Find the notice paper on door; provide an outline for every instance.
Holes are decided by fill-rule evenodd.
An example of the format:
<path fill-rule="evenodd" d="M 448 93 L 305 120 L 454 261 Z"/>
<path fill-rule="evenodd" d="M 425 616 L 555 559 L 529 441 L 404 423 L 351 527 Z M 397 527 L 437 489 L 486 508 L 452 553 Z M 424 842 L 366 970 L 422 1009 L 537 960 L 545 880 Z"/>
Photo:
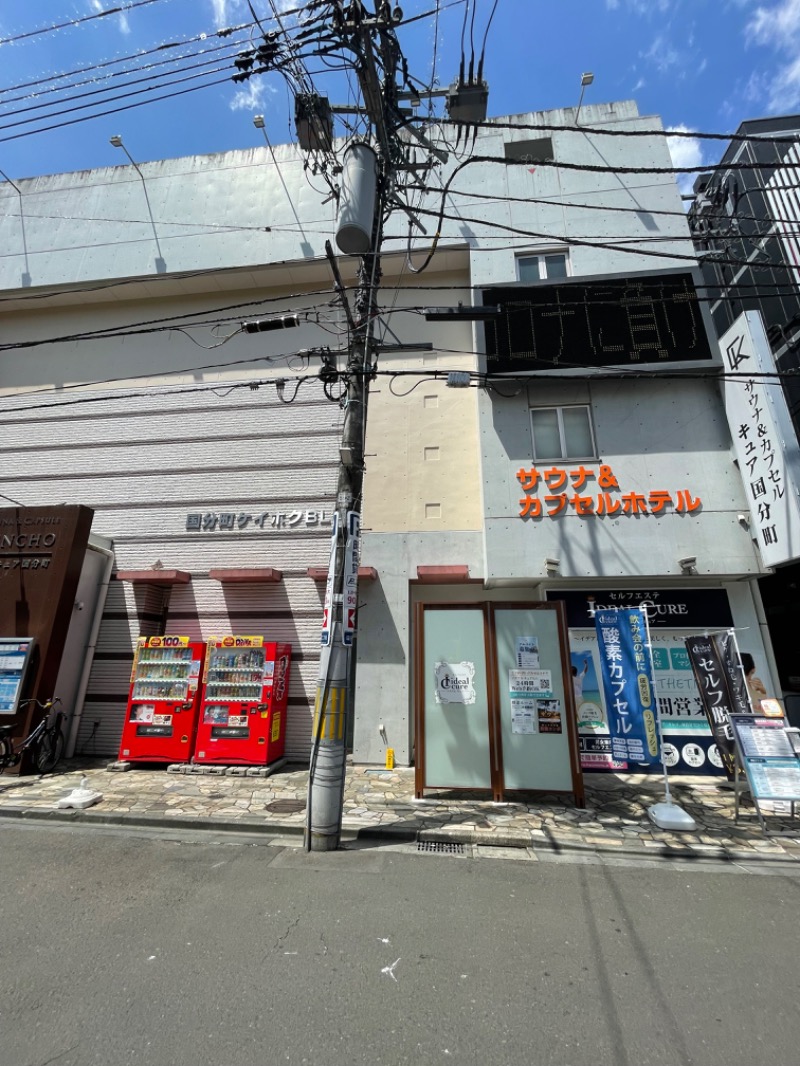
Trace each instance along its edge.
<path fill-rule="evenodd" d="M 511 698 L 511 718 L 512 734 L 533 734 L 537 732 L 537 701 L 529 698 Z"/>
<path fill-rule="evenodd" d="M 540 733 L 553 733 L 562 734 L 562 728 L 561 701 L 557 699 L 540 699 L 536 701 L 537 709 L 538 728 Z"/>
<path fill-rule="evenodd" d="M 514 694 L 527 695 L 540 695 L 545 696 L 552 695 L 552 674 L 551 670 L 527 669 L 512 669 L 508 670 L 509 678 L 509 692 Z"/>
<path fill-rule="evenodd" d="M 540 665 L 538 637 L 532 636 L 520 636 L 516 638 L 516 667 L 523 669 L 538 669 Z"/>

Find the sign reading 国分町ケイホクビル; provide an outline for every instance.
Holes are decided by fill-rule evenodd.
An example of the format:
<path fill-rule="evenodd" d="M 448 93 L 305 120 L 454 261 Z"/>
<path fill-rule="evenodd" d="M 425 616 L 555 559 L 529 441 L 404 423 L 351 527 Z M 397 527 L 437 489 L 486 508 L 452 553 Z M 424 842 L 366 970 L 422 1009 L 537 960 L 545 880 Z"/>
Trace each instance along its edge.
<path fill-rule="evenodd" d="M 600 654 L 601 671 L 609 722 L 612 756 L 616 761 L 649 764 L 658 762 L 660 755 L 656 715 L 655 688 L 646 636 L 646 622 L 641 611 L 633 609 L 597 612 L 595 620 Z"/>

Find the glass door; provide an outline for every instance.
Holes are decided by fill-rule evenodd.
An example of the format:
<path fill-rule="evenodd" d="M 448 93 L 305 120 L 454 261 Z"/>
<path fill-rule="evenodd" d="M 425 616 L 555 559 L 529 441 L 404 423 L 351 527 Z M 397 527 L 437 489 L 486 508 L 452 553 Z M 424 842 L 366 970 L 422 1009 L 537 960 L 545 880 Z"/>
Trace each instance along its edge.
<path fill-rule="evenodd" d="M 483 606 L 437 606 L 421 605 L 418 611 L 417 670 L 417 795 L 425 788 L 471 789 L 492 790 L 492 766 L 493 742 L 490 721 L 486 614 Z"/>
<path fill-rule="evenodd" d="M 569 666 L 565 654 L 565 638 L 555 605 L 543 603 L 537 605 L 493 606 L 491 613 L 497 684 L 497 710 L 500 741 L 503 791 L 573 792 L 577 800 L 581 787 L 576 780 L 577 742 Z"/>

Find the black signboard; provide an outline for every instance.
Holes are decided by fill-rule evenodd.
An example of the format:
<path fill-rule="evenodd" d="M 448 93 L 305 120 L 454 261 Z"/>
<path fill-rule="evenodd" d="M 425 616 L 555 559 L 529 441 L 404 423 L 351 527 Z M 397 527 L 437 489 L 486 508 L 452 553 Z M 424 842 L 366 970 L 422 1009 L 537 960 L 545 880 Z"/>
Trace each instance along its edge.
<path fill-rule="evenodd" d="M 734 633 L 728 632 L 715 634 L 713 639 L 727 683 L 731 698 L 732 713 L 743 714 L 753 713 L 748 691 L 746 677 L 742 665 Z"/>
<path fill-rule="evenodd" d="M 492 288 L 483 291 L 482 304 L 501 307 L 500 314 L 484 324 L 488 372 L 518 372 L 707 360 L 712 356 L 692 273 L 680 273 L 586 281 L 562 281 L 557 284 Z"/>
<path fill-rule="evenodd" d="M 728 779 L 733 781 L 735 774 L 735 743 L 730 718 L 731 713 L 747 713 L 750 708 L 732 633 L 711 636 L 694 636 L 686 639 L 685 644 L 704 709 Z"/>
<path fill-rule="evenodd" d="M 717 628 L 723 629 L 734 625 L 726 591 L 719 589 L 669 589 L 663 590 L 645 589 L 638 590 L 547 590 L 547 600 L 562 600 L 566 605 L 569 628 L 595 630 L 595 611 L 646 606 L 649 626 L 654 630 L 672 629 Z"/>

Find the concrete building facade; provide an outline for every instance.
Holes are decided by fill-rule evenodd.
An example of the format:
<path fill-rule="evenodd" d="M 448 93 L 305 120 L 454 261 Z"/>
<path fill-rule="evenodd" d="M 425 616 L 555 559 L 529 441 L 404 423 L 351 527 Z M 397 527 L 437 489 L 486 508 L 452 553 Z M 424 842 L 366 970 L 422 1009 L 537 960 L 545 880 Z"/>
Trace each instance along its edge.
<path fill-rule="evenodd" d="M 614 361 L 592 341 L 585 352 L 561 318 L 561 349 L 549 333 L 532 373 L 513 372 L 505 384 L 479 375 L 504 369 L 495 334 L 483 323 L 425 321 L 424 307 L 502 301 L 506 323 L 510 306 L 579 291 L 593 323 L 594 306 L 640 300 L 648 278 L 692 278 L 697 263 L 672 177 L 646 171 L 671 164 L 658 119 L 639 116 L 633 102 L 618 102 L 568 110 L 512 116 L 480 130 L 474 152 L 498 161 L 460 168 L 443 203 L 438 251 L 422 275 L 407 269 L 404 222 L 390 221 L 385 246 L 381 341 L 432 343 L 431 352 L 382 354 L 368 419 L 353 754 L 358 762 L 382 764 L 390 747 L 403 765 L 415 758 L 416 622 L 418 604 L 543 602 L 559 597 L 567 606 L 574 655 L 595 656 L 581 602 L 649 603 L 664 651 L 664 708 L 697 765 L 711 766 L 696 695 L 679 655 L 682 633 L 719 624 L 745 628 L 761 674 L 770 677 L 772 665 L 755 580 L 763 571 L 755 546 L 737 519 L 745 503 L 716 384 L 702 376 L 719 362 L 712 345 L 702 357 L 676 340 L 665 364 L 659 342 L 624 343 Z M 323 253 L 333 227 L 333 208 L 306 183 L 298 149 L 285 145 L 272 157 L 260 150 L 175 160 L 33 179 L 0 188 L 2 369 L 0 373 L 1 493 L 26 505 L 80 501 L 95 509 L 94 533 L 112 543 L 115 562 L 75 742 L 86 753 L 116 755 L 134 643 L 141 634 L 172 631 L 206 639 L 221 632 L 260 633 L 295 646 L 287 750 L 296 759 L 307 755 L 318 657 L 321 587 L 309 573 L 326 567 L 342 411 L 317 375 L 324 348 L 341 361 L 344 327 Z M 602 720 L 585 724 L 586 768 L 608 766 Z M 292 331 L 244 335 L 240 322 L 292 313 L 301 319 Z M 557 514 L 545 499 L 562 475 L 572 491 Z M 438 218 L 443 196 L 433 189 L 421 198 L 422 210 Z M 469 371 L 476 389 L 448 387 L 449 370 Z M 596 287 L 616 281 L 629 287 L 606 298 Z M 253 571 L 252 582 L 225 580 L 224 571 Z M 591 506 L 571 502 L 588 481 Z M 411 265 L 419 266 L 429 246 L 411 249 Z M 353 281 L 353 264 L 341 260 L 346 282 Z"/>

